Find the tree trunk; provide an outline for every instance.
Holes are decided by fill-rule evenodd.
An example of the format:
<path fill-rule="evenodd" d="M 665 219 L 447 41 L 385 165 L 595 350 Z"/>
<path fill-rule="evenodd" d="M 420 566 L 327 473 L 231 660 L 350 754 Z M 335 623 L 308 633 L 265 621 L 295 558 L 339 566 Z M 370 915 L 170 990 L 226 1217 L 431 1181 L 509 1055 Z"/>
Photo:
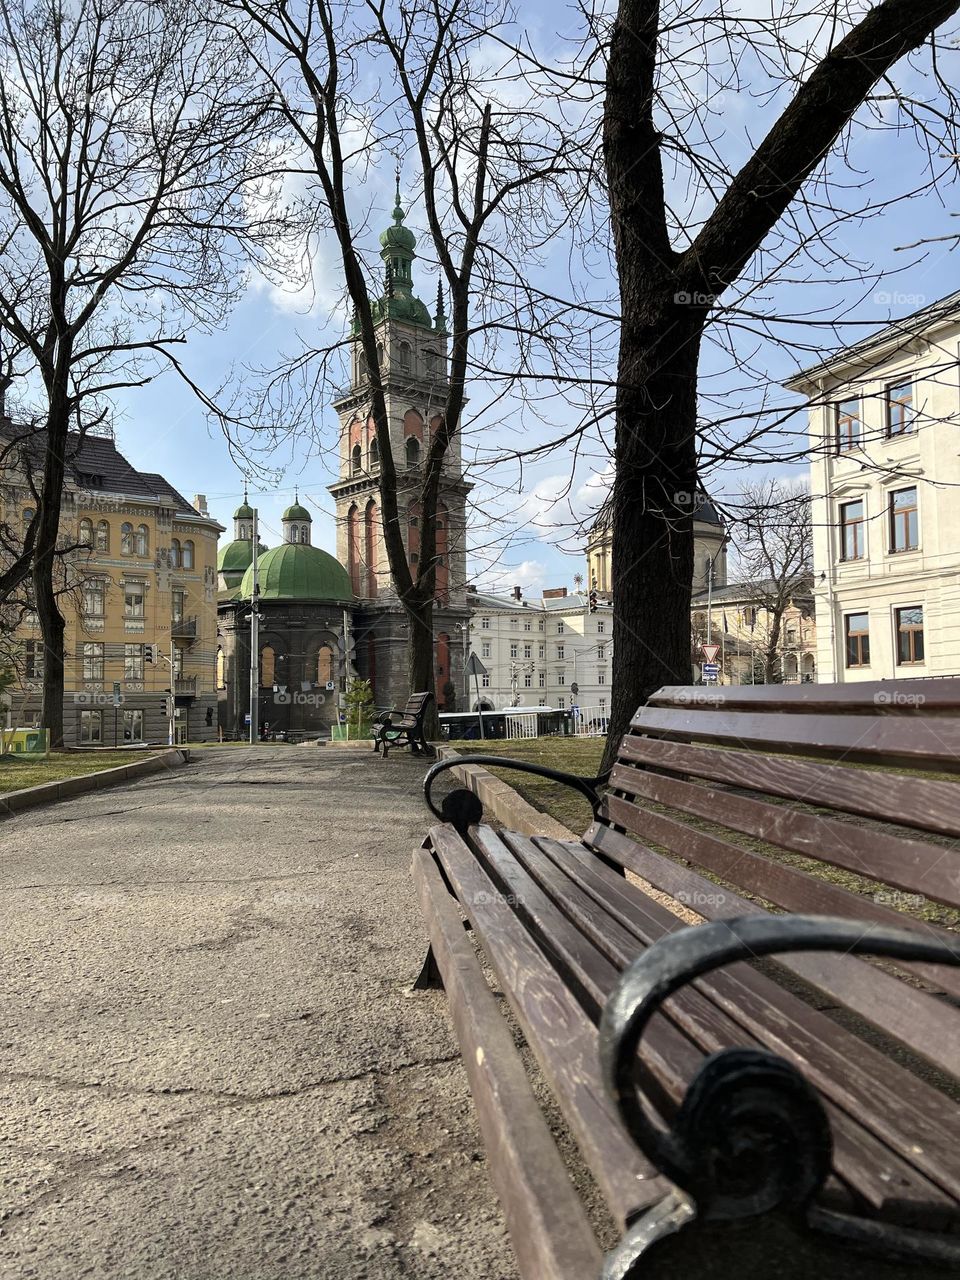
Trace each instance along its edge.
<path fill-rule="evenodd" d="M 404 601 L 410 628 L 410 638 L 408 650 L 409 693 L 430 691 L 436 694 L 433 630 L 433 616 L 434 608 L 432 598 L 422 602 Z M 439 737 L 439 721 L 435 696 L 425 716 L 424 725 L 425 736 L 432 741 Z M 416 642 L 414 637 L 420 637 L 420 643 Z"/>
<path fill-rule="evenodd" d="M 32 571 L 34 599 L 40 625 L 44 649 L 42 706 L 41 712 L 42 726 L 48 730 L 50 748 L 62 748 L 64 737 L 64 619 L 58 605 L 55 579 L 56 559 L 65 471 L 65 454 L 68 435 L 68 409 L 64 395 L 55 386 L 52 390 L 45 441 L 44 468 L 37 514 L 37 528 Z"/>
<path fill-rule="evenodd" d="M 690 684 L 691 621 L 690 610 L 693 570 L 693 519 L 697 490 L 696 409 L 697 369 L 702 315 L 671 295 L 656 310 L 658 318 L 653 325 L 630 322 L 630 301 L 623 297 L 624 329 L 619 365 L 612 523 L 614 620 L 613 697 L 604 768 L 609 767 L 633 714 L 663 684 Z"/>

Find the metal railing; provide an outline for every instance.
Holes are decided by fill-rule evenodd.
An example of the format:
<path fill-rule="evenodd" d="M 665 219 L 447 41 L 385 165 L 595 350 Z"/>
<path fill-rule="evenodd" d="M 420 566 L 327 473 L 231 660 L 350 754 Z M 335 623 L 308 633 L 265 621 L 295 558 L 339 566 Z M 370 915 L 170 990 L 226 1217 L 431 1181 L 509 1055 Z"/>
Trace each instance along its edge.
<path fill-rule="evenodd" d="M 173 638 L 187 638 L 192 639 L 196 638 L 197 630 L 197 620 L 196 616 L 192 616 L 173 620 L 171 624 L 171 630 Z"/>
<path fill-rule="evenodd" d="M 197 690 L 197 676 L 177 676 L 174 682 L 174 689 L 175 695 L 182 696 L 196 696 Z"/>
<path fill-rule="evenodd" d="M 589 707 L 580 706 L 570 711 L 570 731 L 574 736 L 583 737 L 595 737 L 606 736 L 609 728 L 610 713 L 606 707 Z"/>

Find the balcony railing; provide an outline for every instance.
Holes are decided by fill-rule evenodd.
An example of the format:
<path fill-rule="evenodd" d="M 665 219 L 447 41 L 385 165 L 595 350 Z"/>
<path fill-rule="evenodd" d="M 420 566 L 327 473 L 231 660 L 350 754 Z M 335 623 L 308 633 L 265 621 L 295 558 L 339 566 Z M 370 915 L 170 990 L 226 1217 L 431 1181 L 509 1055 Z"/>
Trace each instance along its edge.
<path fill-rule="evenodd" d="M 195 697 L 197 693 L 197 676 L 179 676 L 175 678 L 174 687 L 175 695 L 180 696 L 188 696 Z"/>
<path fill-rule="evenodd" d="M 174 619 L 171 625 L 172 636 L 177 639 L 195 639 L 197 634 L 197 620 L 196 616 L 192 616 L 184 618 Z"/>

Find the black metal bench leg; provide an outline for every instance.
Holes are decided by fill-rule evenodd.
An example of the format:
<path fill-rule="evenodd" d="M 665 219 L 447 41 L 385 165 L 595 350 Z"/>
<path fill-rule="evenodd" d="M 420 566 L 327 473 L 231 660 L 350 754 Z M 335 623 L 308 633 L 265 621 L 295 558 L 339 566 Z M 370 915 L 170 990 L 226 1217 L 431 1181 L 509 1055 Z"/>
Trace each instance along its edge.
<path fill-rule="evenodd" d="M 413 990 L 442 990 L 444 986 L 441 974 L 436 963 L 432 946 L 430 946 L 420 973 L 413 986 Z"/>

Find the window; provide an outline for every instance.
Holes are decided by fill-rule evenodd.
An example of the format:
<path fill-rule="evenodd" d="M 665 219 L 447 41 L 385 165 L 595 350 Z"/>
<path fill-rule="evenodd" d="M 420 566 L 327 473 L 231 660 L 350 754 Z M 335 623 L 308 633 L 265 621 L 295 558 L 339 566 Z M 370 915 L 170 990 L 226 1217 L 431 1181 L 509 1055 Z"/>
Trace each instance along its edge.
<path fill-rule="evenodd" d="M 121 554 L 129 556 L 134 554 L 134 541 L 133 526 L 128 521 L 121 524 Z"/>
<path fill-rule="evenodd" d="M 83 614 L 86 619 L 101 619 L 104 615 L 105 586 L 101 580 L 89 580 L 83 583 Z"/>
<path fill-rule="evenodd" d="M 102 520 L 97 523 L 95 545 L 97 553 L 109 553 L 110 547 L 110 531 L 108 521 Z"/>
<path fill-rule="evenodd" d="M 144 557 L 149 556 L 149 531 L 146 525 L 142 524 L 137 527 L 135 543 L 137 556 Z"/>
<path fill-rule="evenodd" d="M 490 630 L 490 617 L 482 617 L 480 621 L 482 630 Z"/>
<path fill-rule="evenodd" d="M 565 686 L 565 672 L 561 669 L 557 674 L 557 684 L 562 687 Z"/>
<path fill-rule="evenodd" d="M 538 705 L 542 707 L 546 705 L 546 698 L 541 696 L 538 701 Z"/>
<path fill-rule="evenodd" d="M 124 613 L 125 619 L 143 620 L 144 615 L 144 588 L 142 583 L 127 583 L 124 592 Z"/>
<path fill-rule="evenodd" d="M 836 444 L 838 452 L 844 452 L 855 448 L 861 443 L 862 428 L 859 396 L 839 402 L 835 407 L 836 421 Z"/>
<path fill-rule="evenodd" d="M 524 688 L 532 688 L 532 675 L 529 673 L 524 673 Z"/>
<path fill-rule="evenodd" d="M 541 660 L 545 658 L 545 645 L 541 643 L 538 647 L 538 656 Z"/>
<path fill-rule="evenodd" d="M 559 621 L 557 625 L 557 634 L 564 634 L 565 630 L 565 625 L 563 621 Z"/>
<path fill-rule="evenodd" d="M 414 437 L 408 437 L 405 443 L 406 462 L 409 467 L 414 467 L 418 465 L 420 460 L 420 445 L 418 440 Z"/>
<path fill-rule="evenodd" d="M 261 649 L 260 658 L 260 686 L 272 686 L 275 682 L 275 651 L 271 646 L 267 646 Z"/>
<path fill-rule="evenodd" d="M 43 676 L 43 669 L 44 651 L 42 641 L 34 640 L 27 640 L 24 645 L 25 657 L 25 677 L 30 680 L 41 680 Z"/>
<path fill-rule="evenodd" d="M 194 566 L 194 544 L 192 540 L 188 540 L 183 543 L 182 552 L 182 568 L 186 570 L 192 570 Z"/>
<path fill-rule="evenodd" d="M 83 680 L 96 682 L 104 680 L 104 647 L 102 642 L 83 642 L 82 647 L 82 668 Z"/>
<path fill-rule="evenodd" d="M 423 362 L 426 372 L 430 374 L 435 374 L 437 370 L 438 359 L 436 351 L 428 349 L 423 352 Z"/>
<path fill-rule="evenodd" d="M 605 712 L 606 708 L 606 698 L 599 698 L 599 708 L 602 716 Z"/>
<path fill-rule="evenodd" d="M 602 660 L 605 656 L 605 648 L 602 644 L 598 646 L 597 653 L 597 657 Z"/>
<path fill-rule="evenodd" d="M 351 457 L 351 475 L 358 475 L 362 473 L 362 450 L 359 443 L 353 446 Z"/>
<path fill-rule="evenodd" d="M 299 539 L 298 534 L 298 525 L 294 524 L 289 527 L 287 539 L 288 543 L 297 543 Z"/>
<path fill-rule="evenodd" d="M 134 742 L 141 741 L 143 737 L 143 711 L 139 709 L 124 709 L 123 714 L 123 742 Z"/>
<path fill-rule="evenodd" d="M 481 657 L 488 659 L 491 657 L 491 647 L 490 642 L 484 641 L 481 647 Z"/>
<path fill-rule="evenodd" d="M 185 600 L 186 592 L 182 589 L 174 589 L 171 594 L 171 618 L 174 623 L 179 623 L 184 620 Z"/>
<path fill-rule="evenodd" d="M 918 528 L 917 487 L 912 487 L 892 492 L 889 500 L 890 522 L 890 552 L 900 552 L 918 549 Z"/>
<path fill-rule="evenodd" d="M 892 437 L 908 433 L 914 429 L 913 398 L 912 383 L 908 381 L 891 385 L 886 388 L 886 412 L 887 436 Z"/>
<path fill-rule="evenodd" d="M 565 646 L 562 644 L 557 644 L 557 653 L 556 655 L 558 660 L 563 660 L 565 656 Z"/>
<path fill-rule="evenodd" d="M 334 680 L 334 661 L 332 645 L 321 645 L 318 651 L 317 666 L 317 679 L 319 684 L 326 685 Z"/>
<path fill-rule="evenodd" d="M 83 547 L 92 548 L 94 544 L 93 527 L 92 521 L 88 518 L 80 519 L 78 530 L 78 543 Z"/>
<path fill-rule="evenodd" d="M 598 620 L 596 624 L 596 630 L 597 634 L 605 634 L 605 620 Z"/>
<path fill-rule="evenodd" d="M 923 606 L 914 606 L 895 609 L 897 650 L 897 663 L 901 665 L 923 663 L 924 656 Z"/>
<path fill-rule="evenodd" d="M 743 611 L 743 618 L 745 625 L 752 629 L 756 626 L 758 609 L 754 606 L 746 606 Z"/>
<path fill-rule="evenodd" d="M 169 561 L 172 568 L 179 568 L 181 561 L 181 545 L 179 539 L 174 538 L 171 540 Z"/>
<path fill-rule="evenodd" d="M 370 440 L 369 453 L 370 466 L 371 470 L 379 467 L 380 463 L 379 442 L 375 436 Z"/>
<path fill-rule="evenodd" d="M 490 688 L 490 677 L 488 673 L 485 673 L 481 678 L 481 683 L 482 687 L 486 688 Z"/>
<path fill-rule="evenodd" d="M 846 665 L 848 668 L 869 666 L 870 661 L 869 640 L 869 617 L 867 613 L 848 614 L 845 618 Z"/>
<path fill-rule="evenodd" d="M 518 643 L 510 643 L 510 657 L 514 659 L 518 657 Z"/>
<path fill-rule="evenodd" d="M 545 621 L 541 618 L 538 622 L 538 630 L 542 632 L 545 630 Z"/>
<path fill-rule="evenodd" d="M 530 644 L 524 644 L 524 658 L 529 660 L 532 656 L 532 648 Z"/>
<path fill-rule="evenodd" d="M 545 688 L 546 684 L 546 674 L 544 671 L 540 671 L 538 677 L 538 686 L 541 688 Z"/>
<path fill-rule="evenodd" d="M 866 546 L 864 518 L 864 503 L 862 499 L 840 504 L 841 552 L 841 558 L 844 562 L 864 558 Z"/>
<path fill-rule="evenodd" d="M 399 361 L 401 370 L 405 372 L 409 372 L 411 365 L 411 349 L 408 343 L 402 342 L 399 346 Z"/>
<path fill-rule="evenodd" d="M 218 690 L 226 689 L 225 676 L 225 657 L 223 647 L 218 647 L 216 658 L 216 686 Z"/>
<path fill-rule="evenodd" d="M 98 745 L 102 743 L 102 713 L 98 710 L 84 710 L 79 713 L 78 737 L 81 745 Z"/>
<path fill-rule="evenodd" d="M 144 677 L 144 652 L 142 644 L 124 644 L 124 679 L 132 681 L 142 681 Z"/>
<path fill-rule="evenodd" d="M 525 619 L 523 625 L 523 630 L 526 632 L 530 632 L 532 629 L 532 623 L 530 619 Z"/>
<path fill-rule="evenodd" d="M 601 686 L 605 684 L 605 671 L 601 669 L 598 671 L 597 678 L 597 684 Z"/>
<path fill-rule="evenodd" d="M 566 705 L 566 701 L 564 696 L 559 696 L 556 700 L 558 710 L 559 709 L 565 709 Z"/>

